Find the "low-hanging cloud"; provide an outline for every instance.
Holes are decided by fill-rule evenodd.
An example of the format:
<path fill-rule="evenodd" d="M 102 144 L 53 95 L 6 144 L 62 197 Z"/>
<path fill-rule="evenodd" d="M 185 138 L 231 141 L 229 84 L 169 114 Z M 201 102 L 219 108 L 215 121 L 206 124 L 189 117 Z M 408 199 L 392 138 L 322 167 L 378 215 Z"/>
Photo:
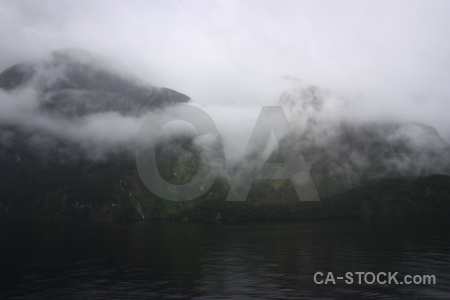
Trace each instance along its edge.
<path fill-rule="evenodd" d="M 326 141 L 341 120 L 356 122 L 420 122 L 434 126 L 446 140 L 450 142 L 450 124 L 448 118 L 450 89 L 447 82 L 450 77 L 450 52 L 448 40 L 450 33 L 450 3 L 440 1 L 339 1 L 246 1 L 38 1 L 4 1 L 0 8 L 1 70 L 19 62 L 46 57 L 53 50 L 63 48 L 83 48 L 108 61 L 123 73 L 130 73 L 156 86 L 166 86 L 190 96 L 195 104 L 208 112 L 215 121 L 221 135 L 227 162 L 236 163 L 242 158 L 262 105 L 284 105 L 293 127 L 301 133 L 313 119 L 316 125 L 317 142 Z M 29 128 L 41 129 L 79 144 L 90 151 L 95 159 L 103 157 L 102 153 L 113 146 L 131 144 L 145 116 L 123 115 L 116 111 L 98 112 L 75 118 L 41 114 L 34 99 L 36 91 L 30 88 L 16 93 L 0 92 L 1 121 L 26 124 Z M 301 103 L 309 97 L 300 94 L 309 87 L 306 82 L 325 88 L 318 89 L 321 109 L 315 109 L 313 103 Z M 295 104 L 289 106 L 289 92 Z"/>
<path fill-rule="evenodd" d="M 274 104 L 279 96 L 276 90 L 279 78 L 288 75 L 322 87 L 366 95 L 362 109 L 384 115 L 431 124 L 438 129 L 446 139 L 450 140 L 450 128 L 446 114 L 449 109 L 448 99 L 450 92 L 448 84 L 450 59 L 449 37 L 450 33 L 450 4 L 445 1 L 311 1 L 152 1 L 64 1 L 3 1 L 0 9 L 1 69 L 23 60 L 41 56 L 54 49 L 79 47 L 86 49 L 114 61 L 139 77 L 158 86 L 167 86 L 190 96 L 194 101 L 223 105 L 251 105 Z"/>

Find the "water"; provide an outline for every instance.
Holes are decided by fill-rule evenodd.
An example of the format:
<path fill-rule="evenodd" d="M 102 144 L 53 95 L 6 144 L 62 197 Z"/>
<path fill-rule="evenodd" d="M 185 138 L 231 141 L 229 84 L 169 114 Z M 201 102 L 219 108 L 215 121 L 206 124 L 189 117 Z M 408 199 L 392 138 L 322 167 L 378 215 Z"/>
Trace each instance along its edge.
<path fill-rule="evenodd" d="M 183 299 L 187 298 L 204 299 L 292 299 L 318 297 L 429 298 L 450 298 L 450 222 L 438 219 L 410 219 L 393 221 L 345 221 L 245 224 L 201 224 L 143 223 L 124 226 L 82 226 L 58 224 L 23 226 L 3 224 L 0 228 L 0 298 L 23 299 L 94 299 L 98 298 L 119 299 Z M 316 271 L 332 272 L 337 276 L 342 276 L 347 272 L 399 272 L 402 276 L 407 274 L 436 275 L 437 285 L 404 285 L 356 284 L 348 285 L 338 280 L 336 284 L 318 285 L 314 283 L 313 276 Z"/>

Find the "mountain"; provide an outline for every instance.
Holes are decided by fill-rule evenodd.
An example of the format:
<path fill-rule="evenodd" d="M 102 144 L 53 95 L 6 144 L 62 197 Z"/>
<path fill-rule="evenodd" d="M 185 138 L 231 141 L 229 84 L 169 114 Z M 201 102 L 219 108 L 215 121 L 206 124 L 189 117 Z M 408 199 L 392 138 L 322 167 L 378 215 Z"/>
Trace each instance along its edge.
<path fill-rule="evenodd" d="M 293 126 L 292 133 L 282 138 L 279 145 L 303 157 L 312 179 L 322 201 L 318 203 L 299 202 L 290 180 L 255 180 L 246 203 L 225 202 L 234 172 L 226 169 L 221 138 L 206 143 L 189 136 L 173 136 L 165 139 L 157 148 L 157 167 L 164 179 L 174 184 L 186 184 L 196 174 L 201 160 L 211 168 L 220 169 L 219 176 L 209 191 L 195 200 L 179 203 L 158 198 L 145 187 L 137 173 L 134 155 L 134 139 L 145 116 L 150 113 L 155 118 L 173 105 L 189 102 L 189 97 L 173 90 L 155 87 L 115 69 L 88 53 L 78 50 L 55 51 L 46 61 L 18 64 L 0 73 L 0 100 L 3 108 L 0 114 L 0 219 L 28 221 L 71 220 L 97 220 L 124 221 L 148 219 L 213 220 L 220 210 L 225 220 L 247 220 L 328 217 L 345 217 L 399 215 L 420 215 L 421 206 L 430 215 L 448 211 L 447 175 L 426 177 L 432 174 L 450 174 L 450 146 L 434 128 L 423 124 L 362 120 L 332 117 L 337 103 L 344 103 L 344 109 L 350 103 L 333 92 L 292 79 L 293 85 L 281 95 L 279 102 L 284 108 Z M 256 162 L 263 162 L 262 153 L 253 153 L 249 158 L 245 156 L 239 168 L 253 168 Z M 395 202 L 403 190 L 411 201 Z M 390 207 L 398 204 L 406 206 L 398 211 Z M 414 192 L 423 193 L 429 196 L 415 198 Z M 373 192 L 368 205 L 363 198 Z M 275 163 L 277 151 L 268 159 Z M 391 202 L 377 202 L 378 196 Z M 340 214 L 333 209 L 345 210 Z M 372 214 L 372 210 L 384 212 Z M 413 187 L 420 182 L 420 188 Z"/>
<path fill-rule="evenodd" d="M 126 76 L 112 69 L 108 68 L 106 64 L 90 54 L 81 50 L 62 50 L 53 52 L 50 59 L 42 62 L 17 64 L 4 71 L 0 75 L 0 88 L 6 91 L 11 92 L 26 88 L 33 88 L 37 93 L 37 99 L 38 111 L 47 114 L 69 118 L 73 118 L 98 113 L 115 112 L 127 116 L 138 116 L 144 114 L 150 110 L 178 103 L 184 103 L 190 100 L 188 96 L 167 88 L 158 88 L 134 78 Z"/>
<path fill-rule="evenodd" d="M 142 184 L 136 171 L 133 141 L 145 114 L 176 104 L 188 102 L 190 97 L 171 89 L 155 87 L 112 68 L 87 52 L 78 50 L 63 50 L 52 53 L 49 59 L 43 61 L 17 64 L 0 73 L 0 96 L 4 109 L 0 115 L 0 218 L 15 220 L 66 220 L 70 219 L 105 220 L 124 220 L 141 219 L 141 206 L 157 213 L 162 199 L 156 199 Z M 172 143 L 174 150 L 178 145 Z"/>
<path fill-rule="evenodd" d="M 291 115 L 296 127 L 294 133 L 284 138 L 283 142 L 294 148 L 296 152 L 302 154 L 309 167 L 310 174 L 320 194 L 327 195 L 346 190 L 356 186 L 370 179 L 393 176 L 423 176 L 433 174 L 450 174 L 450 144 L 440 136 L 438 132 L 431 126 L 412 122 L 408 123 L 392 121 L 368 121 L 353 119 L 338 119 L 328 117 L 334 113 L 335 104 L 327 106 L 328 102 L 336 101 L 337 95 L 327 90 L 301 82 L 295 82 L 292 88 L 283 93 L 279 101 Z M 352 109 L 345 98 L 341 98 L 339 103 L 344 103 L 345 109 Z"/>
<path fill-rule="evenodd" d="M 2 148 L 11 149 L 16 144 L 19 152 L 29 148 L 39 159 L 57 161 L 70 161 L 82 159 L 100 160 L 112 153 L 116 154 L 128 148 L 128 152 L 132 151 L 132 140 L 144 116 L 152 111 L 176 104 L 185 103 L 191 99 L 187 96 L 171 89 L 156 87 L 114 69 L 98 58 L 82 50 L 60 50 L 52 53 L 49 59 L 42 61 L 17 64 L 0 73 L 0 89 L 5 111 L 0 116 L 0 139 L 3 143 Z M 14 158 L 20 153 L 12 153 Z"/>

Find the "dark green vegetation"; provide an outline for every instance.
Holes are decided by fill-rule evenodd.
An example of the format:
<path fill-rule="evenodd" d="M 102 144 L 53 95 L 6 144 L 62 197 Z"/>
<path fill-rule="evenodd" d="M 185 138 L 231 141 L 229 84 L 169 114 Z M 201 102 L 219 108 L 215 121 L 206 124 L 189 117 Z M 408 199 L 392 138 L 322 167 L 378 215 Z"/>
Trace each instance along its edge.
<path fill-rule="evenodd" d="M 327 178 L 312 172 L 312 177 L 321 198 L 319 202 L 300 202 L 290 180 L 254 180 L 247 202 L 225 202 L 230 186 L 230 181 L 219 176 L 210 190 L 200 197 L 194 200 L 183 202 L 170 201 L 158 198 L 144 186 L 137 173 L 133 157 L 124 152 L 116 155 L 112 154 L 103 161 L 92 162 L 88 160 L 54 160 L 60 153 L 50 151 L 43 157 L 41 151 L 35 151 L 22 143 L 26 138 L 18 134 L 8 141 L 14 146 L 3 148 L 0 152 L 0 219 L 15 221 L 99 221 L 122 222 L 145 220 L 164 220 L 206 222 L 213 222 L 220 211 L 223 222 L 347 218 L 382 218 L 416 216 L 450 216 L 450 176 L 436 175 L 415 177 L 411 176 L 380 177 L 376 179 L 368 179 L 357 185 L 344 191 L 332 193 L 320 183 Z M 166 141 L 156 149 L 158 170 L 164 179 L 174 184 L 183 184 L 189 182 L 198 170 L 200 153 L 190 138 L 178 137 Z"/>
<path fill-rule="evenodd" d="M 138 176 L 133 156 L 136 125 L 133 130 L 121 128 L 142 122 L 138 119 L 151 111 L 154 118 L 167 106 L 188 102 L 189 97 L 173 90 L 154 87 L 129 76 L 117 73 L 83 52 L 71 51 L 56 51 L 47 62 L 18 64 L 0 73 L 0 95 L 5 97 L 8 110 L 0 120 L 0 219 L 15 221 L 102 221 L 121 222 L 158 219 L 181 221 L 213 222 L 220 211 L 223 222 L 243 221 L 342 218 L 366 218 L 412 216 L 449 216 L 450 178 L 443 175 L 425 176 L 431 174 L 450 174 L 449 144 L 431 127 L 419 124 L 388 124 L 382 123 L 342 122 L 321 128 L 313 116 L 305 121 L 305 130 L 292 133 L 280 141 L 280 146 L 303 155 L 320 197 L 321 202 L 300 202 L 289 180 L 255 180 L 247 202 L 225 202 L 235 170 L 226 169 L 221 137 L 211 142 L 201 142 L 186 136 L 164 138 L 156 149 L 158 170 L 163 178 L 174 185 L 188 183 L 195 175 L 201 163 L 220 173 L 211 189 L 195 200 L 184 202 L 166 201 L 155 196 L 143 184 Z M 281 96 L 280 103 L 292 111 L 300 110 L 298 117 L 304 116 L 302 109 L 320 110 L 323 100 L 319 89 L 303 85 L 299 90 Z M 263 160 L 258 150 L 244 158 L 240 167 L 251 169 Z"/>
<path fill-rule="evenodd" d="M 220 212 L 224 221 L 251 221 L 284 220 L 326 219 L 349 218 L 381 218 L 404 217 L 439 216 L 450 216 L 450 176 L 437 175 L 422 177 L 388 178 L 373 180 L 351 190 L 331 196 L 321 198 L 320 202 L 301 202 L 296 199 L 295 191 L 292 187 L 285 192 L 280 191 L 263 194 L 258 187 L 267 186 L 267 183 L 254 183 L 250 197 L 247 202 L 226 202 L 222 198 L 206 197 L 186 203 L 174 212 L 173 218 L 180 220 L 205 221 L 213 221 L 216 214 Z M 291 183 L 287 181 L 282 184 L 288 187 Z M 220 184 L 215 187 L 220 189 Z"/>
<path fill-rule="evenodd" d="M 341 193 L 321 197 L 320 202 L 299 202 L 290 180 L 255 180 L 248 198 L 245 202 L 225 202 L 230 185 L 228 181 L 219 177 L 209 191 L 195 200 L 180 202 L 164 200 L 153 195 L 141 182 L 132 159 L 115 157 L 110 159 L 115 162 L 97 163 L 57 164 L 53 163 L 10 159 L 8 163 L 2 163 L 1 168 L 2 175 L 0 205 L 0 219 L 19 221 L 103 221 L 122 222 L 143 220 L 142 212 L 147 220 L 164 220 L 206 222 L 213 222 L 220 211 L 223 222 L 281 220 L 326 219 L 339 218 L 380 218 L 422 216 L 450 216 L 450 176 L 438 175 L 419 177 L 394 177 L 369 180 L 359 186 Z M 174 151 L 158 151 L 158 168 L 165 179 L 175 184 L 187 183 L 198 170 L 198 160 L 196 154 L 184 155 L 179 148 L 188 149 L 192 147 L 189 140 L 178 140 L 179 147 L 171 147 Z"/>

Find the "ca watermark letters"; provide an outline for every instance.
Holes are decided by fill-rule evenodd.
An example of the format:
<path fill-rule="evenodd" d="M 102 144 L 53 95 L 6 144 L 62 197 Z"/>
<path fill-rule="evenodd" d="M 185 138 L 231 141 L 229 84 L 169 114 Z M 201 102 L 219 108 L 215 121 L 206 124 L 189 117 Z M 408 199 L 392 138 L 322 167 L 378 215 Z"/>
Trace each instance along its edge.
<path fill-rule="evenodd" d="M 249 193 L 254 179 L 290 179 L 292 182 L 300 201 L 320 201 L 319 197 L 302 155 L 287 143 L 279 143 L 282 138 L 291 133 L 291 127 L 282 106 L 263 106 L 246 148 L 245 157 L 249 157 L 265 148 L 272 134 L 276 137 L 279 153 L 284 162 L 271 163 L 267 162 L 267 158 L 257 159 L 238 170 L 232 181 L 231 187 L 226 200 L 231 201 L 245 201 Z M 148 117 L 144 122 L 138 134 L 136 146 L 136 163 L 139 176 L 147 188 L 158 196 L 167 200 L 182 201 L 194 199 L 206 193 L 214 182 L 218 173 L 201 163 L 196 174 L 189 183 L 179 185 L 169 183 L 161 177 L 156 164 L 156 150 L 157 136 L 165 125 L 174 121 L 184 121 L 190 123 L 196 130 L 198 136 L 218 133 L 215 123 L 205 111 L 197 107 L 188 105 L 180 105 L 156 118 Z"/>

